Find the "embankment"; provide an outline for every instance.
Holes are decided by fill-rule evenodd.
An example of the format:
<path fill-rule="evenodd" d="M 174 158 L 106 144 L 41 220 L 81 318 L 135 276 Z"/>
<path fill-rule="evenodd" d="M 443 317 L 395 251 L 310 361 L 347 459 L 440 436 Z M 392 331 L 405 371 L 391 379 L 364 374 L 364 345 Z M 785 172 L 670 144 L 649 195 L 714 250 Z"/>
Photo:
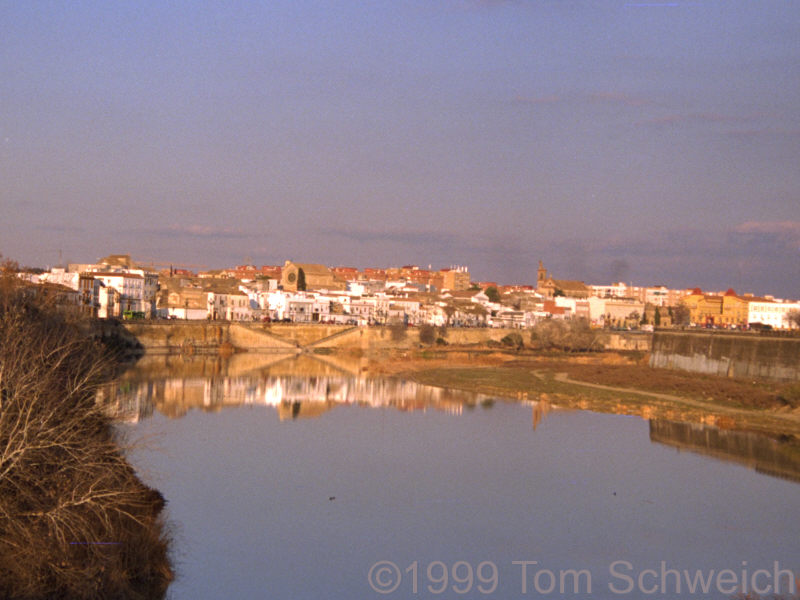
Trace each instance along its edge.
<path fill-rule="evenodd" d="M 265 352 L 298 352 L 323 348 L 349 350 L 411 349 L 420 345 L 420 332 L 419 328 L 369 327 L 358 327 L 316 324 L 185 322 L 126 322 L 125 327 L 129 333 L 135 337 L 148 353 L 172 353 L 180 351 L 194 353 L 215 353 L 224 348 Z M 486 344 L 491 341 L 498 342 L 509 334 L 520 330 L 480 328 L 449 328 L 441 337 L 448 345 L 475 345 Z"/>
<path fill-rule="evenodd" d="M 420 347 L 420 328 L 359 327 L 316 324 L 188 322 L 127 322 L 125 328 L 149 354 L 192 353 L 217 353 L 221 351 L 242 350 L 264 352 L 297 353 L 322 349 L 339 350 L 405 350 Z M 760 378 L 778 381 L 800 380 L 800 338 L 682 331 L 659 331 L 654 334 L 642 332 L 604 332 L 599 340 L 605 350 L 650 352 L 650 367 L 675 369 L 727 377 Z M 520 332 L 526 345 L 530 341 L 529 332 L 511 329 L 473 328 L 451 328 L 436 334 L 449 346 L 478 346 L 499 343 L 507 335 Z"/>
<path fill-rule="evenodd" d="M 759 378 L 777 381 L 800 380 L 800 337 L 776 337 L 740 334 L 659 331 L 654 334 L 650 366 L 658 368 L 669 368 L 720 376 L 743 378 Z"/>

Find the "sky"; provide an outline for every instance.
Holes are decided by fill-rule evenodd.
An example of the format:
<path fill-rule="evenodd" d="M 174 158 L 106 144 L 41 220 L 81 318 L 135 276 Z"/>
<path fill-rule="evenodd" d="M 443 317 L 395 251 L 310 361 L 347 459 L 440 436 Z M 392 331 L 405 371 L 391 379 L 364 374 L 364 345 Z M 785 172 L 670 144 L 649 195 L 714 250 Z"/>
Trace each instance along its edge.
<path fill-rule="evenodd" d="M 241 264 L 282 264 L 286 260 L 360 267 L 467 265 L 474 280 L 533 284 L 540 258 L 555 278 L 737 291 L 800 298 L 800 3 L 794 0 L 594 1 L 546 0 L 429 0 L 208 2 L 0 1 L 0 253 L 25 265 L 46 267 L 65 262 L 90 262 L 111 253 L 130 253 L 135 259 L 216 268 Z"/>

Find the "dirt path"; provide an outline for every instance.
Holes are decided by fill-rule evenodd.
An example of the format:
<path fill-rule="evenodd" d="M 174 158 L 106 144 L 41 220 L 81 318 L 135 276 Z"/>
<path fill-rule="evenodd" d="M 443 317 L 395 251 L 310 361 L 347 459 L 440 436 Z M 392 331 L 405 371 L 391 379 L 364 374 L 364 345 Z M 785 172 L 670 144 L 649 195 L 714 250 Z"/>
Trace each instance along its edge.
<path fill-rule="evenodd" d="M 554 380 L 558 382 L 622 393 L 630 393 L 678 403 L 715 413 L 720 413 L 750 417 L 754 416 L 754 410 L 742 409 L 704 402 L 680 396 L 647 391 L 630 388 L 611 386 L 586 382 L 569 378 L 566 372 L 554 374 Z M 765 416 L 786 420 L 800 425 L 800 414 L 789 412 L 768 412 Z M 543 377 L 543 371 L 536 371 L 535 373 L 539 378 Z"/>

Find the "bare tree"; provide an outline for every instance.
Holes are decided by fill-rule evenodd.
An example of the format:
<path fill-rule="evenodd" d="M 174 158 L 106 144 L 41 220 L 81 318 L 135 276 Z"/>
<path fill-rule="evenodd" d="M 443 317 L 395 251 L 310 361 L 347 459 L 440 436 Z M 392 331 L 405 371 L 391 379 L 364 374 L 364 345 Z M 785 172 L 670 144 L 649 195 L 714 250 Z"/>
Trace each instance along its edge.
<path fill-rule="evenodd" d="M 56 311 L 36 286 L 22 287 L 7 269 L 0 279 L 0 597 L 51 598 L 162 597 L 172 576 L 159 514 L 164 502 L 159 493 L 142 484 L 120 450 L 109 415 L 95 400 L 98 385 L 108 378 L 115 364 L 104 347 L 88 335 L 89 325 L 74 315 Z"/>
<path fill-rule="evenodd" d="M 684 303 L 680 303 L 672 308 L 672 321 L 674 326 L 685 327 L 690 324 L 690 310 Z"/>
<path fill-rule="evenodd" d="M 785 319 L 790 329 L 800 329 L 800 310 L 791 310 L 786 314 Z"/>
<path fill-rule="evenodd" d="M 436 330 L 434 326 L 429 324 L 422 324 L 419 328 L 419 340 L 421 343 L 429 345 L 434 343 L 436 339 Z"/>

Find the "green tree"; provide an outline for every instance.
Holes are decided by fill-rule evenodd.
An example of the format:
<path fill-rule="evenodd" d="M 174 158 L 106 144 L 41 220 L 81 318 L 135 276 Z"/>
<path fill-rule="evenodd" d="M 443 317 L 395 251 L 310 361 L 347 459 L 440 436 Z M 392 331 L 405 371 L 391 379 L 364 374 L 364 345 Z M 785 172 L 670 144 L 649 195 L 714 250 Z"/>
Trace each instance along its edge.
<path fill-rule="evenodd" d="M 484 292 L 490 301 L 494 303 L 500 303 L 500 295 L 498 289 L 494 286 L 488 286 Z"/>
<path fill-rule="evenodd" d="M 306 283 L 306 277 L 303 268 L 298 269 L 297 284 L 297 291 L 306 291 L 307 288 Z"/>
<path fill-rule="evenodd" d="M 661 317 L 659 307 L 655 307 L 654 320 L 654 324 L 656 327 L 660 326 L 661 322 Z"/>

